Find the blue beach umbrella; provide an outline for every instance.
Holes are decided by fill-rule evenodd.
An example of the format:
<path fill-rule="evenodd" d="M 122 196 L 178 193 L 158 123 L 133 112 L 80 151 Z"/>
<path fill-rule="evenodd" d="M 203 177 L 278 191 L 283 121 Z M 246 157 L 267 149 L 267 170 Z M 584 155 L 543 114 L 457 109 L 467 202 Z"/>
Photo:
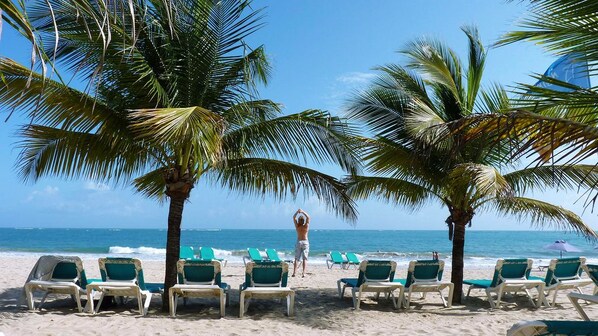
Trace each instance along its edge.
<path fill-rule="evenodd" d="M 562 259 L 562 252 L 582 252 L 582 250 L 570 244 L 563 240 L 558 240 L 551 244 L 547 245 L 546 244 L 545 249 L 556 250 L 560 251 L 560 256 Z"/>

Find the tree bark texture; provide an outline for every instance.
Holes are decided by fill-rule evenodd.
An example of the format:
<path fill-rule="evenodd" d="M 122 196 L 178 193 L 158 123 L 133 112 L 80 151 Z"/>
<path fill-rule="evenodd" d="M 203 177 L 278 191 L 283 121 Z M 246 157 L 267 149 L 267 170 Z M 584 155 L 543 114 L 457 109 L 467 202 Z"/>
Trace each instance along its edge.
<path fill-rule="evenodd" d="M 458 304 L 461 303 L 463 294 L 463 282 L 464 260 L 464 248 L 465 238 L 466 222 L 454 222 L 453 242 L 452 251 L 452 264 L 451 281 L 454 285 L 453 302 Z"/>
<path fill-rule="evenodd" d="M 176 197 L 170 196 L 170 203 L 168 221 L 166 252 L 165 274 L 164 283 L 165 287 L 162 296 L 162 307 L 163 311 L 169 311 L 169 304 L 168 295 L 169 289 L 177 283 L 177 263 L 179 259 L 180 251 L 180 241 L 182 216 L 186 197 Z"/>

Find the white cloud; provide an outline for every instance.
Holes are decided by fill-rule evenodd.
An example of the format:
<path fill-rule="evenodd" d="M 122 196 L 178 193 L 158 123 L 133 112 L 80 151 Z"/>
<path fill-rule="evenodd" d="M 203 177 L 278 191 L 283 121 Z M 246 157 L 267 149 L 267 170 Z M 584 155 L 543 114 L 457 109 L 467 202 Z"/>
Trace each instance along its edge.
<path fill-rule="evenodd" d="M 371 82 L 371 80 L 375 78 L 376 74 L 372 73 L 354 72 L 344 74 L 336 78 L 336 80 L 344 84 L 353 86 L 354 85 L 365 85 Z"/>
<path fill-rule="evenodd" d="M 85 183 L 84 187 L 86 190 L 99 191 L 105 191 L 110 190 L 110 187 L 107 185 L 103 183 L 98 183 L 90 181 L 89 181 Z"/>
<path fill-rule="evenodd" d="M 37 198 L 42 198 L 50 196 L 57 195 L 59 191 L 58 187 L 48 185 L 44 188 L 40 190 L 35 190 L 31 192 L 28 196 L 25 201 L 29 202 Z"/>

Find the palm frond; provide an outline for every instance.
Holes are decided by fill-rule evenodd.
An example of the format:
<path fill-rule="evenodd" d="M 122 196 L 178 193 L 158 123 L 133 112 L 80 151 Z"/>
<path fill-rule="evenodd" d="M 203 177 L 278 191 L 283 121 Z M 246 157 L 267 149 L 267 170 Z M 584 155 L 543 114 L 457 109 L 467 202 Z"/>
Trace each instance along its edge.
<path fill-rule="evenodd" d="M 578 232 L 588 238 L 594 239 L 598 239 L 598 234 L 577 215 L 571 211 L 555 205 L 541 201 L 533 199 L 521 197 L 510 197 L 506 198 L 497 198 L 492 205 L 496 211 L 505 215 L 516 216 L 520 222 L 527 221 L 532 225 L 542 227 L 551 227 L 560 230 L 568 230 Z"/>
<path fill-rule="evenodd" d="M 596 188 L 598 185 L 598 168 L 594 165 L 583 165 L 553 165 L 532 167 L 515 171 L 504 175 L 505 180 L 513 187 L 517 194 L 523 194 L 530 191 L 543 191 L 548 188 L 552 188 L 568 190 L 583 190 Z"/>
<path fill-rule="evenodd" d="M 224 126 L 222 118 L 218 115 L 206 109 L 196 106 L 183 108 L 141 109 L 131 111 L 130 116 L 132 121 L 130 126 L 137 139 L 142 140 L 159 147 L 164 143 L 168 143 L 171 147 L 179 149 L 179 164 L 184 167 L 188 167 L 191 158 L 195 163 L 204 162 L 209 164 L 216 162 L 221 158 L 222 136 Z"/>
<path fill-rule="evenodd" d="M 67 178 L 84 178 L 101 181 L 126 182 L 134 175 L 144 170 L 151 159 L 150 153 L 137 145 L 128 141 L 121 141 L 110 134 L 105 135 L 77 132 L 37 125 L 29 125 L 23 127 L 19 135 L 24 138 L 17 144 L 21 151 L 17 160 L 17 170 L 22 179 L 35 181 L 44 176 L 63 176 Z"/>
<path fill-rule="evenodd" d="M 254 123 L 225 134 L 223 141 L 226 153 L 232 153 L 233 157 L 239 155 L 251 157 L 279 157 L 292 160 L 304 160 L 309 159 L 319 164 L 324 163 L 331 163 L 340 165 L 345 171 L 354 171 L 359 168 L 358 159 L 353 151 L 354 146 L 350 141 L 355 131 L 343 120 L 337 117 L 332 117 L 328 113 L 318 110 L 308 110 L 299 113 Z"/>
<path fill-rule="evenodd" d="M 461 28 L 468 37 L 469 43 L 469 62 L 466 77 L 467 75 L 467 87 L 465 105 L 466 110 L 473 111 L 477 99 L 485 64 L 486 54 L 484 47 L 479 37 L 478 29 L 474 26 L 466 26 Z"/>
<path fill-rule="evenodd" d="M 259 158 L 230 159 L 225 163 L 215 167 L 206 174 L 216 182 L 232 190 L 240 191 L 245 194 L 259 196 L 272 195 L 279 200 L 283 200 L 289 197 L 295 197 L 301 192 L 306 198 L 314 195 L 322 202 L 326 204 L 327 208 L 343 218 L 352 222 L 356 220 L 357 213 L 354 202 L 346 193 L 344 184 L 335 178 L 308 168 L 303 167 L 290 163 L 276 160 Z"/>
<path fill-rule="evenodd" d="M 451 196 L 452 203 L 472 203 L 491 198 L 512 196 L 513 191 L 511 186 L 495 167 L 480 164 L 470 163 L 464 163 L 457 166 L 448 174 L 448 178 L 446 182 L 447 187 L 447 191 Z M 463 193 L 464 189 L 467 192 Z"/>
<path fill-rule="evenodd" d="M 497 42 L 498 46 L 520 41 L 531 41 L 544 47 L 549 51 L 561 54 L 568 54 L 577 53 L 590 62 L 590 70 L 598 63 L 598 35 L 594 33 L 598 28 L 598 4 L 592 1 L 558 0 L 530 0 L 529 16 L 519 23 L 521 30 L 508 33 Z M 594 73 L 595 69 L 590 71 Z"/>
<path fill-rule="evenodd" d="M 156 169 L 134 179 L 133 184 L 135 190 L 143 195 L 143 196 L 157 200 L 161 204 L 166 201 L 165 189 L 166 191 L 166 183 L 164 177 L 164 169 Z"/>
<path fill-rule="evenodd" d="M 348 186 L 348 194 L 355 199 L 368 199 L 373 198 L 388 202 L 395 205 L 404 206 L 414 210 L 424 205 L 428 201 L 434 199 L 441 199 L 434 191 L 411 181 L 396 178 L 361 176 L 350 176 L 345 182 Z"/>

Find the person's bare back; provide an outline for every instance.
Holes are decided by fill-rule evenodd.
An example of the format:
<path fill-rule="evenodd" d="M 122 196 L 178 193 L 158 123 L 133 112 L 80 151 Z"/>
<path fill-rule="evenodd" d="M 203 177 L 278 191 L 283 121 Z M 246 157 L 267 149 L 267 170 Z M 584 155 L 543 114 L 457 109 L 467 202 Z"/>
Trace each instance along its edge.
<path fill-rule="evenodd" d="M 303 276 L 305 276 L 306 267 L 309 251 L 308 230 L 309 232 L 310 217 L 307 213 L 300 209 L 299 208 L 295 214 L 294 213 L 293 219 L 297 235 L 297 242 L 295 248 L 295 261 L 293 271 L 293 276 L 295 276 L 296 268 L 300 260 L 302 262 Z"/>
<path fill-rule="evenodd" d="M 295 223 L 295 226 L 297 234 L 297 240 L 308 240 L 309 223 L 308 222 L 304 224 L 301 224 Z"/>

